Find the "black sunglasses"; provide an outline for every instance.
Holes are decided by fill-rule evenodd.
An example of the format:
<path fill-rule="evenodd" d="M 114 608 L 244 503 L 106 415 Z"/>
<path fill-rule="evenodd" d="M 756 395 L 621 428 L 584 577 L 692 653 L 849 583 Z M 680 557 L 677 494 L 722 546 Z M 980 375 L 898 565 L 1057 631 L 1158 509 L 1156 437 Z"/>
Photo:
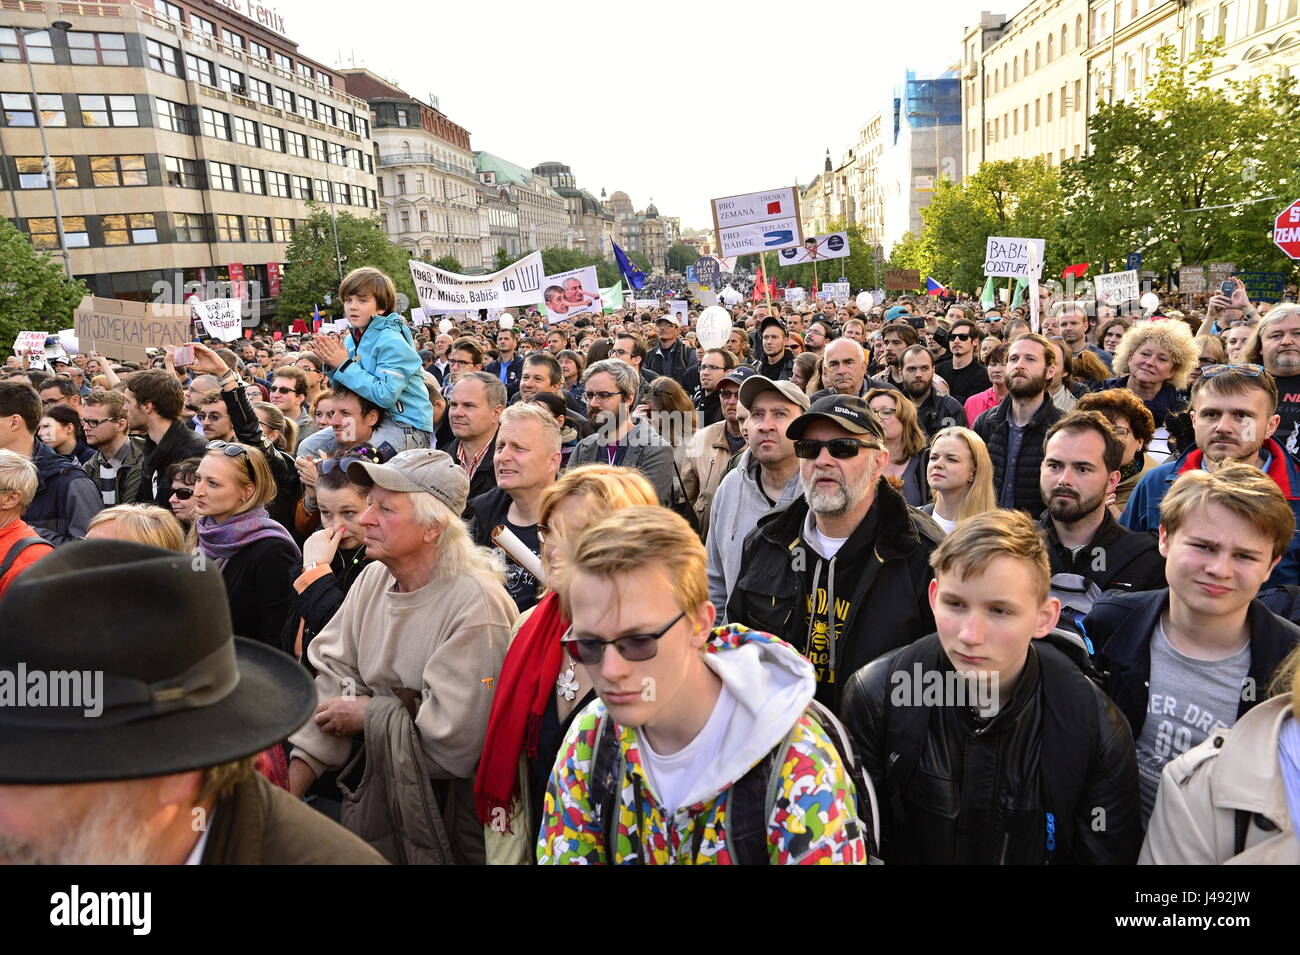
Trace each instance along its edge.
<path fill-rule="evenodd" d="M 339 467 L 345 468 L 354 461 L 362 460 L 378 464 L 384 464 L 394 456 L 396 452 L 390 445 L 384 444 L 378 449 L 367 446 L 362 446 L 345 451 L 336 457 L 332 457 L 320 462 L 319 469 L 320 474 L 324 475 Z"/>
<path fill-rule="evenodd" d="M 182 501 L 189 500 L 193 495 L 193 489 L 188 487 L 173 487 L 171 495 Z"/>
<path fill-rule="evenodd" d="M 955 341 L 967 341 L 972 339 L 972 335 L 968 333 L 953 333 L 949 335 L 949 339 Z"/>
<path fill-rule="evenodd" d="M 634 634 L 622 636 L 608 641 L 593 637 L 568 637 L 561 641 L 575 658 L 587 667 L 602 664 L 606 647 L 613 645 L 624 659 L 634 663 L 653 659 L 657 653 L 658 641 L 679 621 L 686 615 L 684 610 L 676 616 L 658 632 L 650 634 Z"/>
<path fill-rule="evenodd" d="M 206 451 L 219 451 L 224 455 L 231 458 L 243 456 L 246 469 L 250 478 L 256 483 L 256 476 L 248 454 L 249 449 L 237 443 L 218 440 L 213 440 L 206 445 Z"/>
<path fill-rule="evenodd" d="M 801 439 L 794 441 L 794 448 L 796 457 L 810 460 L 818 457 L 822 448 L 826 448 L 833 458 L 842 459 L 856 457 L 862 448 L 877 448 L 875 444 L 855 438 L 838 438 L 826 440 Z"/>

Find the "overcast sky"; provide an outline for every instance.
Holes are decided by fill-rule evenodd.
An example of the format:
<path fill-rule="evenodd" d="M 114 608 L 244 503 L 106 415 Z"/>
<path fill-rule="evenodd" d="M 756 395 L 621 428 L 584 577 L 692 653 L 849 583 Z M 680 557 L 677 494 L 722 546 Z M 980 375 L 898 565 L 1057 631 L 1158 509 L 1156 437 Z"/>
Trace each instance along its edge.
<path fill-rule="evenodd" d="M 641 210 L 653 199 L 662 214 L 680 216 L 683 227 L 711 227 L 709 199 L 809 181 L 821 170 L 827 147 L 836 163 L 866 120 L 883 107 L 908 68 L 933 75 L 960 61 L 962 31 L 978 21 L 981 8 L 1012 14 L 1024 3 L 993 4 L 988 0 L 920 0 L 876 5 L 854 0 L 755 0 L 732 2 L 669 0 L 624 4 L 598 0 L 401 3 L 396 0 L 272 0 L 304 54 L 333 66 L 362 65 L 424 100 L 432 92 L 448 118 L 470 130 L 472 145 L 529 168 L 545 161 L 565 162 L 591 194 L 622 189 Z M 629 120 L 642 132 L 628 134 Z"/>

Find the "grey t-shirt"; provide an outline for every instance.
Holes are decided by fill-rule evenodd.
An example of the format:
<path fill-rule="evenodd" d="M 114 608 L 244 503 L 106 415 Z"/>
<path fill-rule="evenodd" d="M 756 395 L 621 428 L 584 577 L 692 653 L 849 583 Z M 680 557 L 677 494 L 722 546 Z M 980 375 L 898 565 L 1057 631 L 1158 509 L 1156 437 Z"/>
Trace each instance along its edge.
<path fill-rule="evenodd" d="M 1212 661 L 1195 659 L 1182 654 L 1171 645 L 1164 630 L 1162 619 L 1157 625 L 1150 644 L 1150 674 L 1147 714 L 1136 744 L 1144 827 L 1152 812 L 1163 768 L 1171 760 L 1204 740 L 1217 727 L 1232 727 L 1236 720 L 1244 681 L 1248 675 L 1251 661 L 1251 648 L 1249 643 L 1230 657 Z"/>

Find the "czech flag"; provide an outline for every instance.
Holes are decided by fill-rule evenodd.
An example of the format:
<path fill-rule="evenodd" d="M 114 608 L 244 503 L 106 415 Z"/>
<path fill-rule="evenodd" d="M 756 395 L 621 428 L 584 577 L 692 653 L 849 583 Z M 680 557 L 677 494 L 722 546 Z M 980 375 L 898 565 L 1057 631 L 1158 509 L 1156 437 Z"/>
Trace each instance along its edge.
<path fill-rule="evenodd" d="M 319 332 L 322 321 L 322 318 L 320 314 L 318 305 L 314 305 L 313 310 L 313 332 Z"/>
<path fill-rule="evenodd" d="M 946 287 L 927 275 L 926 282 L 926 295 L 938 295 L 947 291 Z"/>

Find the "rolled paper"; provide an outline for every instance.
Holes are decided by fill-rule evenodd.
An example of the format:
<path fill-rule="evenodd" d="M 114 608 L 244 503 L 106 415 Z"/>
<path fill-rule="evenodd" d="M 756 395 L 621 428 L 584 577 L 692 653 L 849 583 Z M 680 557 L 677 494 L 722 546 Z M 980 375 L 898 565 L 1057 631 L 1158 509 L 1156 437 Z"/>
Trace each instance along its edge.
<path fill-rule="evenodd" d="M 537 580 L 542 584 L 546 583 L 544 574 L 539 556 L 535 554 L 511 531 L 503 525 L 498 525 L 491 534 L 494 544 L 506 553 L 517 564 L 526 570 Z"/>

